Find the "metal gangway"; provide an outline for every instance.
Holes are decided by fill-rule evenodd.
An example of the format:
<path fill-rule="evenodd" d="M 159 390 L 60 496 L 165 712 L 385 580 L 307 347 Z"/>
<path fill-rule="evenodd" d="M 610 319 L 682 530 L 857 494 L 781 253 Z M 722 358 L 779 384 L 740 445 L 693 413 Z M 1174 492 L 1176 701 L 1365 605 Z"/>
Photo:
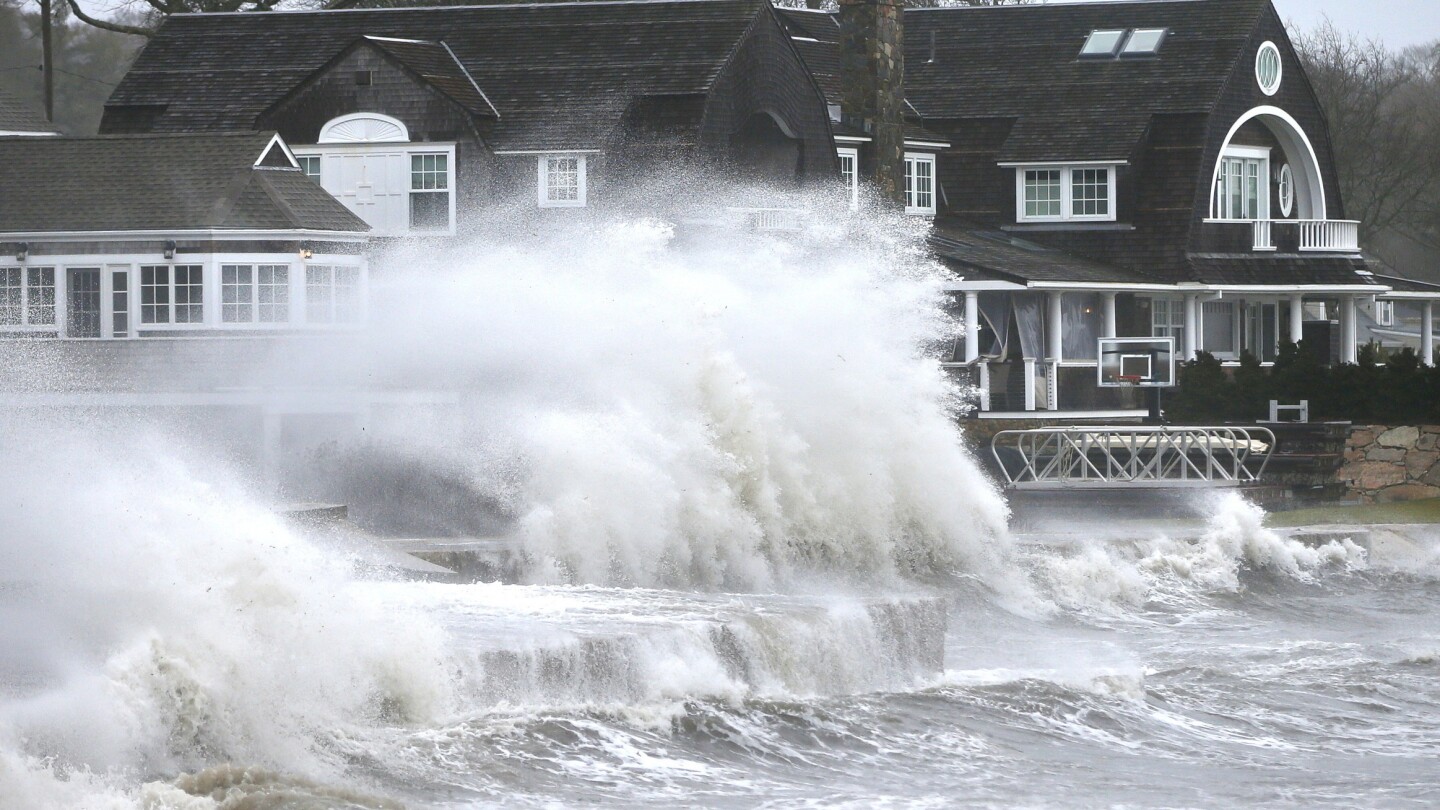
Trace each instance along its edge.
<path fill-rule="evenodd" d="M 1062 427 L 998 432 L 992 440 L 991 450 L 1011 490 L 1142 489 L 1233 487 L 1259 483 L 1275 446 L 1274 433 L 1263 427 L 1154 427 L 1124 426 L 1120 427 Z"/>

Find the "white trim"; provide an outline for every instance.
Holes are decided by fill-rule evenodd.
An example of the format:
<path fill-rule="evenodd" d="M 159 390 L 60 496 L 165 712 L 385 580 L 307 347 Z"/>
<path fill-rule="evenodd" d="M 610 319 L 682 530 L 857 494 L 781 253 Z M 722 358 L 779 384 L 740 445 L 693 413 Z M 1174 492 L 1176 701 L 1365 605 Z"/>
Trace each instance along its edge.
<path fill-rule="evenodd" d="M 1210 179 L 1210 199 L 1208 211 L 1212 213 L 1216 210 L 1215 189 L 1224 158 L 1238 130 L 1251 120 L 1264 116 L 1276 118 L 1288 126 L 1288 132 L 1272 132 L 1280 142 L 1288 163 L 1293 167 L 1299 158 L 1304 164 L 1304 173 L 1294 173 L 1296 201 L 1298 205 L 1303 194 L 1308 195 L 1310 211 L 1306 211 L 1303 205 L 1299 210 L 1301 219 L 1325 220 L 1327 208 L 1323 180 L 1320 174 L 1318 158 L 1308 137 L 1296 119 L 1284 110 L 1273 106 L 1258 106 L 1241 115 L 1231 127 L 1225 138 Z"/>
<path fill-rule="evenodd" d="M 1288 162 L 1281 165 L 1277 173 L 1276 182 L 1276 187 L 1281 217 L 1289 218 L 1294 210 L 1295 192 L 1293 170 Z"/>
<path fill-rule="evenodd" d="M 849 205 L 851 210 L 858 210 L 860 172 L 858 148 L 852 147 L 836 147 L 837 157 L 842 164 L 848 158 L 851 168 L 851 175 L 846 186 L 849 198 Z M 842 182 L 844 179 L 844 173 L 842 168 Z"/>
<path fill-rule="evenodd" d="M 872 141 L 872 139 L 868 137 L 851 136 L 841 135 L 837 135 L 832 137 L 836 142 L 851 143 L 867 143 Z"/>
<path fill-rule="evenodd" d="M 291 168 L 299 169 L 300 167 L 295 155 L 281 137 L 276 133 L 262 150 L 252 166 L 252 168 L 275 168 L 273 167 L 261 167 L 260 164 L 270 153 L 271 149 L 278 144 L 284 154 L 291 164 Z"/>
<path fill-rule="evenodd" d="M 406 143 L 410 141 L 410 134 L 406 125 L 394 117 L 372 112 L 359 112 L 339 116 L 328 121 L 321 127 L 317 140 L 317 145 L 399 143 Z M 388 133 L 360 138 L 346 137 L 342 139 L 334 139 L 334 132 L 356 122 L 372 122 L 398 131 L 398 137 Z"/>
<path fill-rule="evenodd" d="M 9 241 L 63 242 L 84 241 L 123 241 L 165 239 L 205 239 L 219 241 L 307 239 L 305 240 L 365 242 L 371 238 L 367 232 L 302 230 L 233 230 L 199 229 L 193 230 L 76 231 L 36 232 L 0 232 L 0 240 Z M 31 255 L 38 260 L 39 256 Z"/>
<path fill-rule="evenodd" d="M 1265 41 L 1257 51 L 1254 70 L 1257 84 L 1262 92 L 1269 97 L 1277 94 L 1283 84 L 1284 74 L 1283 56 L 1277 45 L 1272 41 Z M 1274 54 L 1276 73 L 1273 84 L 1267 85 L 1262 76 L 1261 72 L 1262 62 L 1265 56 L 1270 53 Z"/>
<path fill-rule="evenodd" d="M 817 43 L 820 41 L 816 38 L 795 36 L 792 35 L 790 38 L 792 41 L 799 42 Z"/>
<path fill-rule="evenodd" d="M 998 162 L 997 166 L 1003 168 L 1069 167 L 1093 167 L 1116 166 L 1130 166 L 1129 160 L 1072 160 L 1070 161 L 1036 161 L 1014 162 Z"/>
<path fill-rule="evenodd" d="M 1267 160 L 1271 157 L 1272 151 L 1271 147 L 1265 146 L 1255 146 L 1228 144 L 1223 151 L 1223 156 L 1230 157 Z"/>
<path fill-rule="evenodd" d="M 567 154 L 598 154 L 604 151 L 600 149 L 565 149 L 561 150 L 551 149 L 542 149 L 538 150 L 495 150 L 491 154 L 500 155 L 544 155 Z"/>
<path fill-rule="evenodd" d="M 912 189 L 906 192 L 905 211 L 906 215 L 935 216 L 939 193 L 936 156 L 932 153 L 905 152 L 903 156 L 903 166 L 906 183 Z M 912 167 L 922 163 L 929 164 L 929 206 L 917 205 L 913 202 L 919 199 L 920 191 L 910 180 Z M 918 179 L 918 170 L 914 173 Z"/>
<path fill-rule="evenodd" d="M 458 186 L 458 171 L 455 142 L 426 141 L 325 143 L 312 145 L 296 145 L 291 148 L 297 156 L 321 158 L 321 174 L 317 182 L 331 195 L 371 226 L 371 235 L 378 237 L 447 236 L 456 234 Z M 417 155 L 436 155 L 445 154 L 447 164 L 448 222 L 444 228 L 415 229 L 410 226 L 411 193 L 437 193 L 412 188 L 412 159 Z M 340 185 L 343 180 L 333 163 L 338 159 L 351 159 L 369 154 L 377 157 L 398 158 L 398 165 L 387 160 L 382 162 L 383 170 L 388 178 L 398 183 L 398 188 L 388 188 L 382 197 L 370 191 L 374 183 L 360 183 L 348 188 Z M 377 197 L 384 200 L 383 204 L 369 202 Z M 371 164 L 366 163 L 361 173 L 368 171 Z M 362 208 L 371 215 L 368 219 Z"/>
<path fill-rule="evenodd" d="M 1138 283 L 1131 284 L 1125 283 L 1058 282 L 1032 282 L 1027 284 L 1025 288 L 1039 291 L 1048 290 L 1078 290 L 1127 292 L 1134 291 L 1178 291 L 1185 288 L 1178 288 L 1173 285 Z"/>
<path fill-rule="evenodd" d="M 1106 222 L 1118 222 L 1117 201 L 1118 171 L 1114 164 L 1035 164 L 1015 168 L 1016 224 L 1039 223 Z M 1058 171 L 1060 175 L 1060 216 L 1027 216 L 1025 189 L 1027 172 Z M 1102 169 L 1107 170 L 1107 215 L 1074 215 L 1073 172 Z"/>
<path fill-rule="evenodd" d="M 540 154 L 537 159 L 537 201 L 540 208 L 578 208 L 587 206 L 587 160 L 584 154 L 560 152 Z M 576 200 L 553 200 L 548 198 L 548 177 L 550 160 L 574 159 L 576 163 Z"/>
<path fill-rule="evenodd" d="M 396 42 L 416 44 L 434 44 L 433 42 L 424 40 L 383 36 L 377 35 L 364 35 L 364 39 L 385 42 Z"/>
<path fill-rule="evenodd" d="M 1406 300 L 1440 300 L 1440 289 L 1435 292 L 1397 291 L 1382 293 L 1378 296 L 1383 299 Z"/>
<path fill-rule="evenodd" d="M 904 146 L 927 148 L 947 148 L 952 145 L 948 142 L 941 142 L 914 140 L 904 140 Z"/>
<path fill-rule="evenodd" d="M 29 137 L 58 137 L 61 133 L 46 131 L 14 131 L 0 130 L 0 137 L 10 137 L 14 136 Z"/>
<path fill-rule="evenodd" d="M 493 113 L 494 113 L 497 120 L 501 119 L 501 114 L 472 76 L 469 71 L 465 66 L 458 58 L 448 44 L 442 40 L 439 44 L 445 49 L 455 63 L 460 69 L 472 86 L 482 98 Z"/>

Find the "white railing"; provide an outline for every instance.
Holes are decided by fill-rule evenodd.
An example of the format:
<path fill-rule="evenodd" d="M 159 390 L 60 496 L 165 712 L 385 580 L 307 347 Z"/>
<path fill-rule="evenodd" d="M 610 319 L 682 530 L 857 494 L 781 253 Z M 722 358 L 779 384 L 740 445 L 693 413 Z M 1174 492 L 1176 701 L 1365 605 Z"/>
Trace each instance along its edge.
<path fill-rule="evenodd" d="M 1355 221 L 1329 220 L 1299 220 L 1301 251 L 1319 251 L 1356 252 L 1360 251 L 1359 240 L 1359 223 Z"/>
<path fill-rule="evenodd" d="M 1258 483 L 1276 444 L 1273 433 L 1265 428 L 1203 427 L 1126 427 L 1064 428 L 1006 431 L 997 434 L 992 441 L 992 452 L 1011 489 L 1035 489 L 1229 487 Z"/>
<path fill-rule="evenodd" d="M 1307 252 L 1359 252 L 1359 222 L 1344 220 L 1284 220 L 1258 219 L 1254 220 L 1212 220 L 1221 223 L 1250 224 L 1252 231 L 1252 243 L 1254 252 L 1277 251 L 1275 236 L 1277 226 L 1296 227 L 1298 251 Z"/>
<path fill-rule="evenodd" d="M 1255 251 L 1272 251 L 1276 250 L 1273 240 L 1273 220 L 1254 220 L 1253 225 L 1253 246 Z"/>
<path fill-rule="evenodd" d="M 805 213 L 803 209 L 780 208 L 744 208 L 732 207 L 727 210 L 739 218 L 745 226 L 758 231 L 782 231 L 791 232 L 801 230 Z"/>

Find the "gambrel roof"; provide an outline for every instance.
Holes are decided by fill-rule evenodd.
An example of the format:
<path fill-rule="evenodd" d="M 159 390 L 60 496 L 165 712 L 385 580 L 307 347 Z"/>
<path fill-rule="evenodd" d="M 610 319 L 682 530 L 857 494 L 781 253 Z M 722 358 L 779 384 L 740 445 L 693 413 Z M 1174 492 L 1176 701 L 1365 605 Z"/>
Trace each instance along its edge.
<path fill-rule="evenodd" d="M 905 11 L 905 94 L 913 113 L 926 122 L 1008 118 L 1014 123 L 999 157 L 1000 161 L 1128 160 L 1156 114 L 1208 113 L 1217 102 L 1270 0 L 1133 0 L 1129 2 L 981 7 L 913 8 Z M 798 10 L 779 10 L 793 40 L 832 102 L 839 99 L 839 30 L 830 14 Z M 1112 58 L 1081 58 L 1080 51 L 1092 31 L 1160 28 L 1168 31 L 1156 55 Z"/>
<path fill-rule="evenodd" d="M 300 171 L 273 133 L 248 132 L 223 134 L 106 136 L 82 138 L 13 136 L 0 138 L 0 233 L 25 233 L 85 231 L 300 230 L 365 233 L 370 227 Z"/>
<path fill-rule="evenodd" d="M 613 131 L 635 99 L 649 96 L 673 97 L 707 93 L 738 42 L 765 7 L 759 0 L 602 0 L 598 2 L 267 13 L 172 15 L 160 28 L 107 102 L 106 131 L 122 127 L 124 115 L 148 110 L 145 128 L 156 132 L 253 128 L 260 114 L 352 44 L 366 37 L 410 67 L 430 77 L 442 74 L 441 47 L 449 51 L 499 114 L 486 131 L 486 140 L 495 149 L 555 149 L 596 147 Z M 419 40 L 408 48 L 392 40 Z"/>

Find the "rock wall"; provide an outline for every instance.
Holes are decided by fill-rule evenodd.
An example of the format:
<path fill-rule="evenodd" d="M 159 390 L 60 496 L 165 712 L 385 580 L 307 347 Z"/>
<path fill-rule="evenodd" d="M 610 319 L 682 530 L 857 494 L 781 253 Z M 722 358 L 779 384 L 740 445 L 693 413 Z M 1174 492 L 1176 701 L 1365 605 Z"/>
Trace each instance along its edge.
<path fill-rule="evenodd" d="M 1393 426 L 1372 425 L 1353 427 L 1346 444 L 1345 462 L 1336 476 L 1347 485 L 1347 495 L 1367 503 L 1382 503 L 1440 497 L 1440 441 L 1440 426 Z"/>

